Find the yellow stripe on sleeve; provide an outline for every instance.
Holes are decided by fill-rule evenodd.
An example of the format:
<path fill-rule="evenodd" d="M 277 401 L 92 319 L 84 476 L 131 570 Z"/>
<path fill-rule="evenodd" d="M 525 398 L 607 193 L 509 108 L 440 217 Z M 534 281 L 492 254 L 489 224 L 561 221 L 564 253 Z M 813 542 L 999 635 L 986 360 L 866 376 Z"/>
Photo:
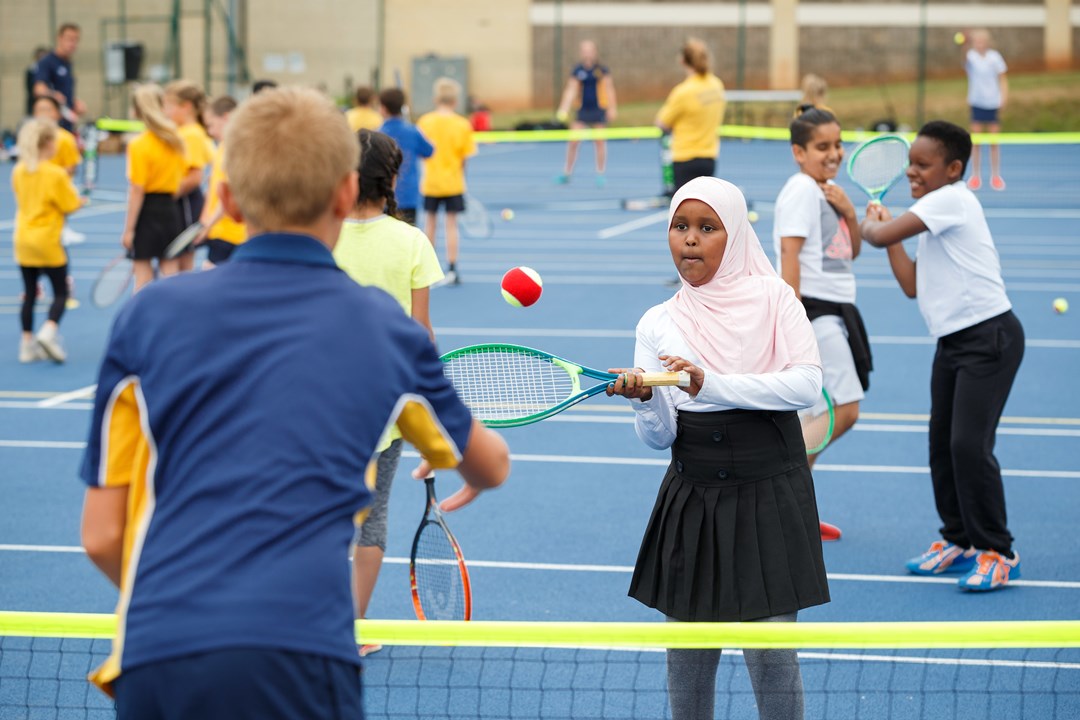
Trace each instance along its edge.
<path fill-rule="evenodd" d="M 137 399 L 138 381 L 134 378 L 124 379 L 114 390 L 102 420 L 102 446 L 98 485 L 102 487 L 113 487 L 128 486 L 145 471 L 149 451 L 144 433 L 139 404 Z"/>
<path fill-rule="evenodd" d="M 426 400 L 418 396 L 404 396 L 402 408 L 397 419 L 397 424 L 404 439 L 415 447 L 434 469 L 447 469 L 456 467 L 461 459 L 460 451 L 441 424 L 433 410 Z"/>

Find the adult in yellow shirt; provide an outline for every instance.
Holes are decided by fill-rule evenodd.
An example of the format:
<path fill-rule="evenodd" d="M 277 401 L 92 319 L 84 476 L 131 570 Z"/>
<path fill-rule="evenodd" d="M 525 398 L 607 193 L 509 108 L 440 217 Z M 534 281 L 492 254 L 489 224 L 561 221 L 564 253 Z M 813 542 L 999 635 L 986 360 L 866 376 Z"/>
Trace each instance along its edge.
<path fill-rule="evenodd" d="M 384 121 L 383 117 L 372 105 L 375 95 L 374 91 L 368 87 L 361 87 L 356 90 L 354 99 L 355 105 L 345 113 L 350 129 L 355 133 L 363 129 L 376 131 L 380 129 Z"/>
<path fill-rule="evenodd" d="M 161 275 L 170 275 L 179 272 L 179 261 L 164 259 L 164 252 L 167 246 L 183 229 L 176 197 L 182 180 L 189 166 L 183 142 L 174 123 L 165 116 L 162 104 L 162 90 L 158 85 L 147 84 L 138 87 L 134 92 L 132 100 L 136 117 L 145 124 L 146 130 L 128 144 L 128 204 L 122 243 L 132 255 L 136 292 L 154 279 L 153 261 L 157 260 Z"/>
<path fill-rule="evenodd" d="M 70 132 L 60 127 L 61 112 L 59 102 L 51 96 L 39 96 L 34 100 L 32 116 L 36 119 L 52 122 L 58 126 L 58 132 L 56 136 L 56 153 L 49 161 L 63 168 L 70 176 L 74 176 L 76 170 L 82 159 L 75 136 Z"/>
<path fill-rule="evenodd" d="M 61 167 L 49 161 L 56 153 L 58 129 L 50 120 L 30 120 L 20 130 L 17 141 L 20 159 L 12 172 L 11 181 L 17 208 L 13 240 L 15 262 L 19 265 L 24 284 L 24 292 L 21 313 L 22 334 L 19 352 L 19 362 L 28 363 L 46 356 L 57 362 L 63 362 L 67 357 L 57 330 L 69 295 L 67 281 L 67 254 L 61 242 L 61 234 L 65 216 L 77 210 L 83 203 L 71 179 Z M 37 335 L 33 335 L 33 314 L 39 278 L 43 274 L 48 277 L 53 290 L 53 301 L 46 321 Z"/>
<path fill-rule="evenodd" d="M 460 284 L 460 278 L 456 267 L 459 245 L 457 214 L 465 211 L 465 160 L 476 153 L 472 127 L 468 120 L 456 113 L 455 109 L 461 93 L 461 85 L 455 81 L 446 77 L 436 80 L 434 88 L 436 109 L 422 116 L 415 125 L 434 147 L 434 152 L 425 162 L 421 188 L 426 216 L 425 232 L 436 248 L 437 215 L 440 207 L 445 207 L 445 223 L 448 269 L 442 284 Z"/>
<path fill-rule="evenodd" d="M 680 62 L 686 72 L 686 79 L 672 90 L 657 116 L 656 123 L 664 132 L 670 132 L 674 175 L 675 191 L 697 176 L 714 176 L 719 150 L 719 128 L 723 119 L 726 102 L 723 82 L 710 71 L 711 57 L 703 41 L 691 38 L 684 45 L 680 52 Z"/>
<path fill-rule="evenodd" d="M 226 214 L 220 199 L 219 190 L 222 183 L 227 181 L 224 165 L 225 154 L 224 135 L 230 116 L 239 104 L 231 96 L 220 96 L 211 102 L 206 118 L 208 133 L 218 144 L 213 157 L 207 199 L 200 220 L 205 229 L 197 242 L 206 244 L 208 251 L 205 267 L 210 268 L 227 261 L 237 246 L 245 242 L 247 238 L 247 231 L 244 224 L 236 221 Z"/>

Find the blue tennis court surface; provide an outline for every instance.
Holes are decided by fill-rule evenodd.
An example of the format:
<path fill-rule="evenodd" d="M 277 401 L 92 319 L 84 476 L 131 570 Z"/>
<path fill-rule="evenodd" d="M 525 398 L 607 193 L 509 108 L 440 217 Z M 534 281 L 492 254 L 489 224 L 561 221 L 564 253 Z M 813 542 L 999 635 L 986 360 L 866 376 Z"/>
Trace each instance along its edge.
<path fill-rule="evenodd" d="M 821 516 L 844 529 L 844 539 L 824 547 L 833 601 L 801 613 L 800 619 L 836 621 L 1062 619 L 1080 618 L 1080 558 L 1076 536 L 1080 491 L 1080 232 L 1080 146 L 1004 147 L 1005 193 L 980 193 L 999 249 L 1010 296 L 1028 337 L 1026 354 L 1000 428 L 996 450 L 1005 478 L 1010 524 L 1023 564 L 1024 579 L 1005 591 L 982 595 L 960 593 L 950 580 L 905 575 L 902 563 L 938 536 L 927 464 L 927 421 L 932 344 L 914 301 L 906 300 L 894 283 L 884 252 L 866 246 L 856 263 L 860 306 L 873 341 L 875 371 L 856 429 L 824 453 L 815 474 Z M 461 286 L 432 290 L 432 313 L 440 350 L 499 340 L 529 345 L 602 369 L 632 363 L 634 325 L 646 309 L 672 295 L 675 274 L 667 248 L 663 211 L 624 212 L 619 200 L 652 195 L 660 185 L 655 142 L 612 142 L 607 187 L 595 187 L 587 143 L 570 186 L 552 184 L 564 161 L 562 144 L 509 144 L 483 147 L 469 168 L 470 192 L 485 203 L 496 224 L 491 239 L 462 238 Z M 600 397 L 539 425 L 504 431 L 516 459 L 507 485 L 448 518 L 471 565 L 475 618 L 501 620 L 660 620 L 656 613 L 625 597 L 632 565 L 667 459 L 637 441 L 626 403 Z M 93 278 L 118 251 L 124 205 L 98 201 L 70 222 L 88 241 L 71 249 L 71 265 L 81 306 L 62 320 L 70 359 L 65 366 L 17 364 L 19 275 L 11 257 L 12 198 L 0 194 L 0 315 L 8 316 L 7 345 L 0 343 L 0 454 L 4 466 L 0 540 L 0 610 L 111 612 L 117 594 L 78 550 L 82 487 L 76 476 L 89 419 L 89 398 L 113 309 L 99 310 L 88 301 Z M 424 503 L 424 486 L 407 477 L 416 456 L 405 456 L 392 495 L 388 558 L 369 612 L 371 618 L 412 618 L 406 558 Z M 786 143 L 724 141 L 717 173 L 743 187 L 761 216 L 755 228 L 771 257 L 771 203 L 794 167 Z M 544 276 L 544 296 L 532 309 L 513 309 L 500 298 L 498 281 L 505 269 L 526 264 Z M 122 189 L 123 158 L 104 157 L 101 186 Z M 1050 307 L 1055 297 L 1067 297 L 1077 309 L 1059 316 Z M 885 199 L 894 208 L 910 203 L 902 186 Z M 447 472 L 439 486 L 442 497 L 452 493 L 458 481 Z M 1066 679 L 1073 693 L 1080 685 L 1080 668 Z M 515 210 L 513 222 L 498 218 L 503 207 Z M 7 188 L 10 166 L 1 167 L 0 184 Z"/>

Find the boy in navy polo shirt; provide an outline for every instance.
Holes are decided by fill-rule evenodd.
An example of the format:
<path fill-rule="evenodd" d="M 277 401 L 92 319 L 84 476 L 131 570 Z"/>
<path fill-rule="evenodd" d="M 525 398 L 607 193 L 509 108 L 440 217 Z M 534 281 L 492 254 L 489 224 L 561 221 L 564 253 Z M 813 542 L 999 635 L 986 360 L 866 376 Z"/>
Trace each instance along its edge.
<path fill-rule="evenodd" d="M 1020 564 L 1006 520 L 1005 498 L 1000 468 L 993 452 L 996 430 L 1024 352 L 1024 332 L 1006 293 L 999 258 L 980 203 L 962 180 L 972 149 L 971 136 L 962 128 L 942 120 L 924 124 L 910 150 L 907 175 L 915 205 L 895 220 L 882 205 L 871 204 L 860 227 L 863 239 L 877 247 L 887 247 L 892 270 L 906 296 L 918 299 L 919 308 L 937 345 L 931 376 L 930 469 L 937 509 L 942 521 L 941 540 L 934 541 L 926 552 L 908 561 L 907 570 L 917 575 L 959 574 L 959 588 L 971 591 L 997 590 L 1020 577 Z M 912 260 L 902 246 L 903 239 L 919 236 L 916 261 Z"/>
<path fill-rule="evenodd" d="M 330 252 L 357 194 L 358 143 L 333 103 L 312 89 L 267 90 L 238 108 L 226 133 L 228 181 L 221 183 L 222 204 L 233 219 L 247 223 L 252 238 L 215 271 L 181 276 L 144 288 L 117 316 L 104 357 L 82 478 L 87 484 L 82 533 L 88 557 L 121 589 L 113 654 L 90 678 L 115 696 L 120 720 L 358 718 L 363 717 L 347 554 L 355 517 L 371 500 L 364 478 L 379 437 L 392 420 L 432 467 L 458 467 L 467 485 L 443 505 L 457 507 L 504 480 L 509 470 L 508 448 L 498 435 L 475 422 L 450 385 L 429 336 L 383 291 L 359 286 L 337 267 Z M 291 141 L 301 131 L 310 139 L 302 147 Z M 265 147 L 276 148 L 268 162 Z"/>

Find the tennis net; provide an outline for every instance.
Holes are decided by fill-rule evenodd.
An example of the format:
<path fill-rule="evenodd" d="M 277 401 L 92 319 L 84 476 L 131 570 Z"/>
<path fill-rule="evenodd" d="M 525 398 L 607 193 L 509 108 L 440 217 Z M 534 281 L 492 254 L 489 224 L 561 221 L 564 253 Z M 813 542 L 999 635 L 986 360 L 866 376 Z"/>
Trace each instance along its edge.
<path fill-rule="evenodd" d="M 569 623 L 364 621 L 357 631 L 366 643 L 380 643 L 385 649 L 366 658 L 363 673 L 366 715 L 375 718 L 669 718 L 665 648 L 729 648 L 721 658 L 716 687 L 717 718 L 758 718 L 755 699 L 742 657 L 744 649 L 798 648 L 807 718 L 939 719 L 958 718 L 1080 718 L 1080 622 L 816 623 L 681 624 L 677 623 Z M 109 701 L 85 681 L 86 673 L 106 656 L 114 626 L 113 616 L 33 613 L 0 613 L 0 720 L 85 718 L 95 720 L 115 717 Z"/>

